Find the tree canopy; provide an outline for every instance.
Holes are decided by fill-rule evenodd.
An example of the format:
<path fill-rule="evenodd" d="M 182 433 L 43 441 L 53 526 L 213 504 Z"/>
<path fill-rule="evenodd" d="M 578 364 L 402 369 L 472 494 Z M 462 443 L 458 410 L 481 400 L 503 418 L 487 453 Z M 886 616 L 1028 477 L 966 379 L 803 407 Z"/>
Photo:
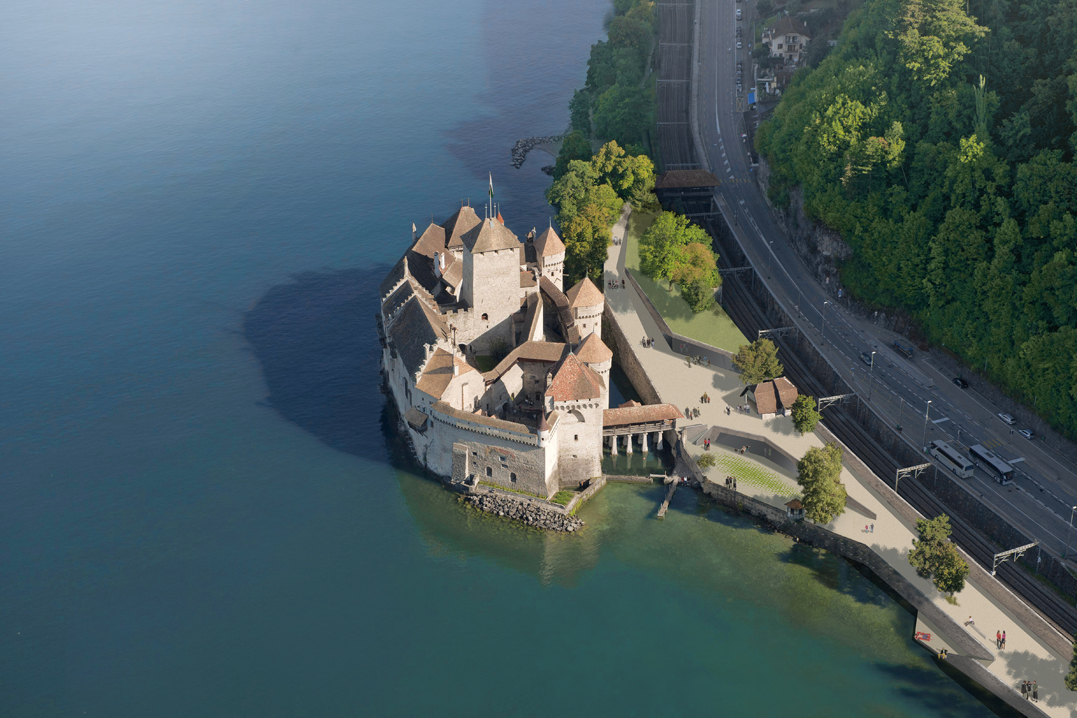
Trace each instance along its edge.
<path fill-rule="evenodd" d="M 877 306 L 900 309 L 915 318 L 930 341 L 946 347 L 1070 436 L 1077 439 L 1077 170 L 1072 161 L 1077 142 L 1077 0 L 1001 0 L 973 5 L 974 17 L 961 0 L 869 0 L 847 19 L 838 44 L 816 67 L 797 72 L 771 119 L 760 128 L 756 143 L 771 167 L 769 194 L 779 204 L 789 203 L 792 189 L 799 187 L 807 216 L 839 232 L 853 252 L 841 268 L 843 283 L 858 297 Z"/>
<path fill-rule="evenodd" d="M 777 347 L 770 339 L 760 338 L 750 344 L 740 346 L 737 354 L 733 357 L 732 362 L 740 371 L 740 378 L 743 384 L 752 385 L 777 378 L 783 374 L 784 369 L 777 357 Z"/>
<path fill-rule="evenodd" d="M 920 519 L 916 522 L 920 539 L 914 539 L 914 548 L 909 555 L 909 562 L 922 578 L 931 578 L 937 589 L 952 596 L 962 590 L 969 571 L 969 566 L 959 555 L 955 546 L 949 539 L 951 529 L 948 516 L 944 514 L 929 520 Z"/>
<path fill-rule="evenodd" d="M 600 283 L 611 237 L 610 230 L 620 212 L 623 203 L 609 184 L 601 181 L 601 177 L 589 162 L 575 160 L 570 162 L 565 174 L 551 185 L 546 194 L 548 201 L 558 208 L 557 219 L 566 248 L 565 271 L 567 281 L 575 282 L 586 276 Z"/>
<path fill-rule="evenodd" d="M 816 408 L 816 403 L 813 397 L 801 393 L 794 402 L 791 408 L 791 415 L 795 428 L 802 434 L 811 432 L 822 417 Z"/>
<path fill-rule="evenodd" d="M 640 268 L 643 273 L 656 279 L 665 279 L 680 286 L 682 295 L 696 313 L 710 308 L 714 302 L 714 288 L 720 285 L 721 279 L 717 269 L 717 255 L 713 252 L 709 235 L 701 228 L 691 223 L 687 217 L 671 212 L 662 212 L 652 223 L 639 242 Z"/>
<path fill-rule="evenodd" d="M 844 513 L 847 496 L 846 490 L 840 479 L 842 456 L 842 449 L 834 443 L 829 443 L 823 448 L 811 447 L 798 463 L 798 482 L 803 491 L 802 501 L 806 517 L 819 524 L 825 524 Z"/>

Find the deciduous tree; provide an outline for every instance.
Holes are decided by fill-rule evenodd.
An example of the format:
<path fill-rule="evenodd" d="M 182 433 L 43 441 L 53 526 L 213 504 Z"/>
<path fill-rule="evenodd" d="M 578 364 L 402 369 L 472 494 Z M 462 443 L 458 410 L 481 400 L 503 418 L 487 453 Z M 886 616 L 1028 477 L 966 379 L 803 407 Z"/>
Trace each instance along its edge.
<path fill-rule="evenodd" d="M 937 589 L 952 596 L 962 590 L 969 571 L 968 565 L 959 555 L 956 548 L 949 539 L 951 532 L 949 517 L 944 514 L 929 520 L 920 519 L 916 522 L 920 539 L 914 539 L 914 548 L 909 555 L 909 562 L 922 578 L 931 578 Z"/>
<path fill-rule="evenodd" d="M 811 432 L 821 418 L 821 414 L 816 410 L 816 403 L 813 397 L 801 393 L 794 402 L 791 411 L 792 418 L 795 428 L 802 434 Z"/>
<path fill-rule="evenodd" d="M 829 443 L 823 448 L 812 447 L 797 464 L 798 472 L 798 482 L 803 491 L 802 501 L 806 517 L 819 524 L 825 524 L 844 513 L 847 496 L 846 489 L 840 481 L 842 450 L 837 444 Z"/>
<path fill-rule="evenodd" d="M 761 338 L 747 345 L 742 345 L 733 359 L 733 364 L 741 371 L 740 378 L 743 384 L 750 385 L 773 379 L 783 374 L 784 369 L 777 357 L 777 348 L 771 340 L 765 338 Z"/>

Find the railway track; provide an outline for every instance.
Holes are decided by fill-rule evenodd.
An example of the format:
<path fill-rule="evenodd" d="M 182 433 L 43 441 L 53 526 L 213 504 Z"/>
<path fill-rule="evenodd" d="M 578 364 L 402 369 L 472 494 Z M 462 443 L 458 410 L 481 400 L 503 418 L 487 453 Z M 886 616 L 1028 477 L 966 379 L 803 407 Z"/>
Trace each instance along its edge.
<path fill-rule="evenodd" d="M 953 516 L 927 486 L 917 479 L 906 479 L 898 488 L 898 494 L 922 514 L 930 518 L 944 513 L 950 516 L 954 541 L 970 556 L 990 573 L 994 554 L 1006 547 L 999 547 L 962 519 Z M 1077 632 L 1077 610 L 1023 569 L 1010 561 L 998 566 L 997 577 L 1013 591 L 1026 599 L 1037 612 L 1064 634 L 1072 635 Z M 873 471 L 889 485 L 888 477 L 893 477 L 901 464 L 877 444 L 857 422 L 838 406 L 831 406 L 823 411 L 829 429 Z M 759 329 L 774 328 L 737 274 L 725 277 L 723 293 L 728 315 L 746 336 L 756 336 Z M 778 338 L 786 373 L 803 392 L 815 396 L 825 396 L 830 393 L 807 368 L 791 347 Z"/>

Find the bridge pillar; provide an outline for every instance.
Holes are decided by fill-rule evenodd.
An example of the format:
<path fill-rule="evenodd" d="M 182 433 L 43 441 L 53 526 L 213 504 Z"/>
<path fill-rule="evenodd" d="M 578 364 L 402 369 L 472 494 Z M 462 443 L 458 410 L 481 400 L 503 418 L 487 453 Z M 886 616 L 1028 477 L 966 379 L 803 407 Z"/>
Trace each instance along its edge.
<path fill-rule="evenodd" d="M 656 450 L 661 451 L 663 447 L 663 433 L 659 430 L 656 434 Z"/>
<path fill-rule="evenodd" d="M 610 436 L 610 437 L 611 445 L 610 456 L 618 456 L 618 437 L 615 435 Z"/>
<path fill-rule="evenodd" d="M 648 432 L 643 432 L 641 435 L 641 449 L 644 454 L 648 453 Z"/>
<path fill-rule="evenodd" d="M 634 453 L 633 451 L 632 434 L 626 434 L 625 437 L 626 450 L 625 453 L 630 455 Z"/>

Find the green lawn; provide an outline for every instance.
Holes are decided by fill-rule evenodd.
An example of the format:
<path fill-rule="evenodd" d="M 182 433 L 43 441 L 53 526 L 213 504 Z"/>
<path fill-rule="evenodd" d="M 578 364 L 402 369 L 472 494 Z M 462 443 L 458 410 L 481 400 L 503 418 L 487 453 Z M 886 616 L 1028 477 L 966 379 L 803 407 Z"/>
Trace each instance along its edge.
<path fill-rule="evenodd" d="M 739 483 L 746 483 L 774 493 L 780 496 L 791 498 L 798 495 L 796 489 L 776 474 L 741 456 L 727 453 L 712 447 L 710 454 L 714 454 L 717 462 L 714 471 L 718 476 L 711 475 L 711 479 L 722 483 L 722 479 L 726 476 L 734 476 Z"/>
<path fill-rule="evenodd" d="M 574 491 L 564 490 L 559 490 L 552 498 L 553 502 L 566 506 L 578 493 Z"/>
<path fill-rule="evenodd" d="M 749 342 L 717 303 L 712 310 L 695 314 L 682 298 L 677 287 L 669 289 L 665 283 L 659 283 L 643 275 L 639 268 L 638 241 L 657 215 L 645 213 L 632 213 L 627 231 L 626 264 L 639 284 L 673 332 L 734 353 L 743 345 Z"/>

